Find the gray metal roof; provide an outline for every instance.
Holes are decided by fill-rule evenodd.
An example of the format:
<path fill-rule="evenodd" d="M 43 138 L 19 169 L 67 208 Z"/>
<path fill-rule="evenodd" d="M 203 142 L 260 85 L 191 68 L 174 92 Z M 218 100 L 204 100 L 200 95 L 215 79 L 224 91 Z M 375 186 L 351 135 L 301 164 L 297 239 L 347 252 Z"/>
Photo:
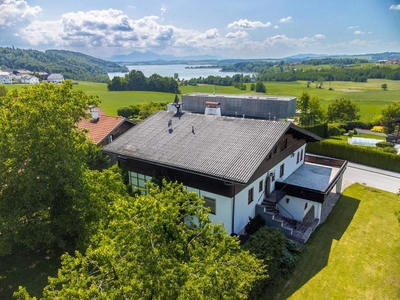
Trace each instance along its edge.
<path fill-rule="evenodd" d="M 103 148 L 105 152 L 111 153 L 156 164 L 213 177 L 232 182 L 247 183 L 256 170 L 281 137 L 290 129 L 297 131 L 297 127 L 288 122 L 279 122 L 228 117 L 220 117 L 186 113 L 182 113 L 178 116 L 171 112 L 161 111 L 149 117 L 122 135 L 117 139 Z M 172 126 L 167 126 L 172 119 Z M 314 138 L 306 134 L 307 138 Z M 191 130 L 194 125 L 194 134 Z"/>
<path fill-rule="evenodd" d="M 290 96 L 275 96 L 271 95 L 269 96 L 257 94 L 220 94 L 200 93 L 189 93 L 182 96 L 195 96 L 206 97 L 210 97 L 210 101 L 214 101 L 213 98 L 228 98 L 247 99 L 266 100 L 270 100 L 289 101 L 295 99 L 296 99 L 296 97 Z"/>

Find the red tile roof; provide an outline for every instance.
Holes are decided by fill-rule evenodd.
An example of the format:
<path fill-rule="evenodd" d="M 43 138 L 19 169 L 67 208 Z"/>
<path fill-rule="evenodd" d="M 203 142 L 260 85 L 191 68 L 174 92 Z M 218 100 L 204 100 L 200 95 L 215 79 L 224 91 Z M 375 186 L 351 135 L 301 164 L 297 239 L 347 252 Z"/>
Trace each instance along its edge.
<path fill-rule="evenodd" d="M 81 128 L 88 130 L 86 134 L 95 144 L 99 144 L 101 142 L 115 129 L 121 125 L 126 119 L 120 116 L 117 117 L 113 116 L 109 116 L 103 111 L 97 107 L 97 108 L 99 114 L 99 118 L 97 122 L 93 122 L 91 118 L 81 120 L 78 125 Z"/>

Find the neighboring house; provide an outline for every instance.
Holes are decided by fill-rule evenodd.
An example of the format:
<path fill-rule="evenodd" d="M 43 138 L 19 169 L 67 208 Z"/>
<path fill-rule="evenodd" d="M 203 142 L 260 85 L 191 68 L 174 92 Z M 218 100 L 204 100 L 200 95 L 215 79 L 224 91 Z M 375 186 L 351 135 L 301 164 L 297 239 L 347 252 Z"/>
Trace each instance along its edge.
<path fill-rule="evenodd" d="M 22 76 L 21 81 L 21 83 L 32 84 L 37 84 L 39 83 L 39 79 L 37 77 L 28 75 L 24 75 L 26 76 Z"/>
<path fill-rule="evenodd" d="M 0 72 L 0 84 L 12 84 L 13 82 L 12 78 L 8 72 Z"/>
<path fill-rule="evenodd" d="M 47 81 L 51 83 L 61 83 L 65 80 L 64 79 L 63 75 L 55 73 L 56 74 L 51 74 L 47 77 Z"/>
<path fill-rule="evenodd" d="M 203 113 L 206 102 L 219 102 L 223 117 L 224 116 L 228 116 L 252 118 L 271 120 L 278 119 L 283 119 L 295 116 L 296 112 L 296 97 L 269 96 L 251 95 L 238 95 L 218 94 L 192 93 L 191 94 L 182 95 L 183 110 L 195 113 Z"/>
<path fill-rule="evenodd" d="M 338 193 L 341 188 L 341 179 L 348 162 L 330 159 L 322 159 L 329 166 L 321 165 L 314 157 L 314 164 L 306 163 L 305 147 L 307 142 L 320 141 L 319 137 L 289 122 L 283 122 L 176 112 L 161 111 L 154 114 L 124 134 L 117 140 L 103 148 L 104 152 L 117 156 L 119 163 L 129 171 L 129 181 L 133 189 L 141 189 L 145 187 L 145 182 L 153 178 L 165 177 L 181 182 L 190 191 L 196 192 L 200 197 L 204 197 L 206 206 L 211 209 L 210 218 L 214 223 L 221 223 L 229 233 L 242 233 L 250 218 L 259 213 L 266 219 L 268 225 L 281 228 L 288 237 L 295 237 L 304 242 L 319 223 L 325 200 L 335 185 Z M 304 238 L 299 232 L 306 233 L 310 233 Z"/>
<path fill-rule="evenodd" d="M 119 116 L 110 116 L 100 109 L 97 107 L 90 110 L 92 118 L 88 119 L 84 119 L 77 125 L 81 128 L 86 130 L 88 138 L 93 141 L 96 145 L 104 146 L 111 142 L 125 132 L 131 128 L 135 125 L 135 123 L 123 117 Z"/>

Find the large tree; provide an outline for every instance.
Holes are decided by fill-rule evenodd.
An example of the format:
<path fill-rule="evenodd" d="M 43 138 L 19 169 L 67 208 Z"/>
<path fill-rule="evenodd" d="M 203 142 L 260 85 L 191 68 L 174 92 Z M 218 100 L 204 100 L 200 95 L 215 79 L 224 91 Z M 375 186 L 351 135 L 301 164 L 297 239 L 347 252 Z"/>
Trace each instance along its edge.
<path fill-rule="evenodd" d="M 79 216 L 74 213 L 74 200 L 82 186 L 82 174 L 88 159 L 88 143 L 85 136 L 77 127 L 78 121 L 86 115 L 85 111 L 89 106 L 98 104 L 97 97 L 89 96 L 78 90 L 73 90 L 71 81 L 59 85 L 42 84 L 24 88 L 19 91 L 10 92 L 3 98 L 0 108 L 0 131 L 3 135 L 0 144 L 0 256 L 10 252 L 13 244 L 20 243 L 31 248 L 41 245 L 54 245 L 54 243 L 63 243 L 64 238 L 75 235 L 79 230 L 76 225 Z"/>
<path fill-rule="evenodd" d="M 350 122 L 358 120 L 361 117 L 357 114 L 360 110 L 359 106 L 355 103 L 354 103 L 347 98 L 341 98 L 335 100 L 330 104 L 329 105 L 327 111 L 327 118 L 328 122 Z"/>
<path fill-rule="evenodd" d="M 321 123 L 324 118 L 324 112 L 321 107 L 319 99 L 315 96 L 310 96 L 308 93 L 304 92 L 303 93 L 297 102 L 297 107 L 300 111 L 300 125 L 306 126 Z"/>
<path fill-rule="evenodd" d="M 87 299 L 91 298 L 102 299 L 245 299 L 254 283 L 263 278 L 265 273 L 261 260 L 240 248 L 237 237 L 228 236 L 221 225 L 213 225 L 208 217 L 208 209 L 204 208 L 204 201 L 193 192 L 188 193 L 184 187 L 176 183 L 167 183 L 164 179 L 162 187 L 150 184 L 145 194 L 134 198 L 121 196 L 112 203 L 107 217 L 109 224 L 99 231 L 92 239 L 92 245 L 84 255 L 76 251 L 75 256 L 64 254 L 61 267 L 56 278 L 51 278 L 44 292 L 44 299 Z M 26 291 L 22 289 L 16 294 L 21 298 L 28 298 Z"/>
<path fill-rule="evenodd" d="M 389 133 L 392 133 L 395 129 L 395 124 L 397 123 L 389 122 L 390 121 L 400 118 L 400 101 L 398 102 L 393 102 L 391 103 L 382 110 L 382 120 L 388 128 L 389 129 Z"/>

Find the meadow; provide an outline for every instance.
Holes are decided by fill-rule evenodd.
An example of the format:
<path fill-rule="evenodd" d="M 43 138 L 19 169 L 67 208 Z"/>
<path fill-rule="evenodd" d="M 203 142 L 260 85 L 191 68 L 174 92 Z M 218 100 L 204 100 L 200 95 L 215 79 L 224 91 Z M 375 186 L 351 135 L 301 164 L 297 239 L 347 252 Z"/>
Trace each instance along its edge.
<path fill-rule="evenodd" d="M 399 258 L 400 228 L 399 223 L 394 212 L 400 210 L 398 195 L 358 184 L 354 184 L 344 191 L 325 223 L 319 226 L 307 243 L 292 274 L 286 277 L 277 278 L 276 282 L 265 291 L 264 299 L 399 299 L 400 283 L 400 262 Z"/>
<path fill-rule="evenodd" d="M 400 101 L 400 81 L 387 80 L 383 79 L 368 79 L 366 83 L 360 82 L 352 82 L 334 81 L 330 84 L 326 81 L 322 89 L 316 88 L 314 83 L 307 89 L 306 81 L 286 82 L 265 82 L 267 90 L 267 95 L 286 96 L 300 97 L 303 92 L 307 92 L 311 95 L 319 98 L 322 107 L 326 109 L 330 103 L 336 99 L 343 98 L 348 98 L 359 105 L 361 118 L 360 121 L 366 122 L 370 122 L 378 119 L 383 108 L 393 101 Z M 100 107 L 107 113 L 111 115 L 116 115 L 119 107 L 140 104 L 146 102 L 172 102 L 176 95 L 169 93 L 152 92 L 134 91 L 108 91 L 106 84 L 80 81 L 74 87 L 92 95 L 98 95 L 102 101 Z M 211 85 L 183 86 L 180 87 L 181 94 L 185 94 L 194 92 L 207 93 L 213 93 L 215 88 L 215 93 L 228 94 L 257 94 L 250 91 L 250 82 L 247 85 L 247 91 L 242 91 L 231 86 L 215 86 Z M 382 90 L 381 86 L 385 82 L 389 88 L 386 91 Z M 21 88 L 21 85 L 15 85 L 12 87 Z M 329 90 L 329 85 L 331 85 L 332 90 Z"/>

